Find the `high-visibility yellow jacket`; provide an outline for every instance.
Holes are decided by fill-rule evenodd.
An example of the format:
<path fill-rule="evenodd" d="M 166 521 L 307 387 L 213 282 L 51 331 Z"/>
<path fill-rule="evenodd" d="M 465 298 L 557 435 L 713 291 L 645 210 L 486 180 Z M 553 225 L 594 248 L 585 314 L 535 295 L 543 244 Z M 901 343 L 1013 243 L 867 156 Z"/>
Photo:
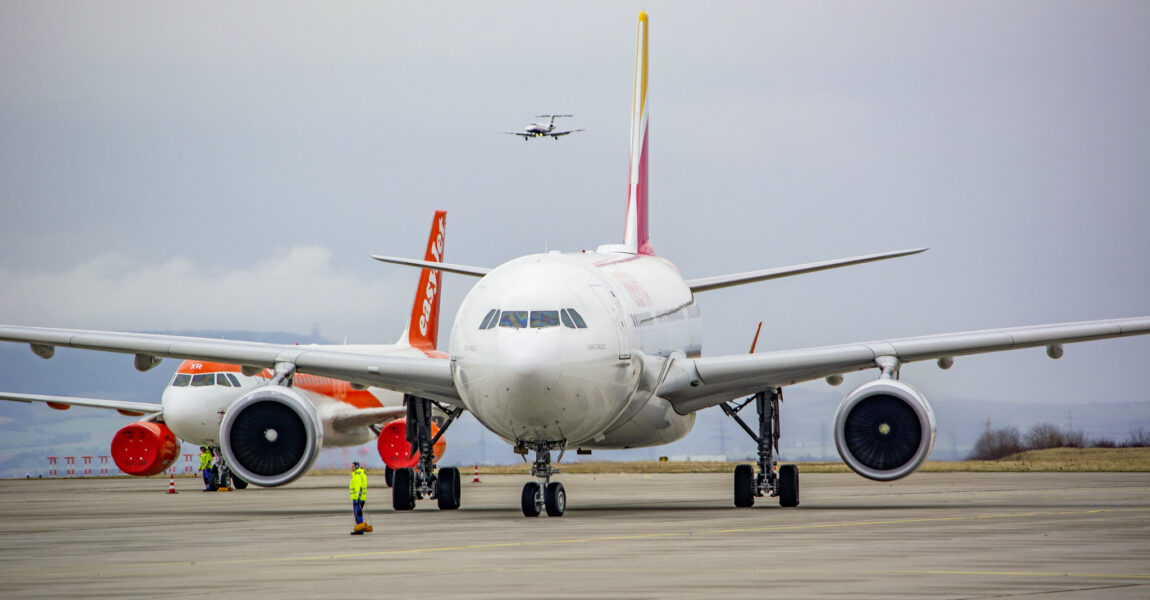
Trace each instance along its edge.
<path fill-rule="evenodd" d="M 367 482 L 366 473 L 362 467 L 353 471 L 349 485 L 350 499 L 354 501 L 366 501 L 366 496 Z"/>
<path fill-rule="evenodd" d="M 212 465 L 212 455 L 210 451 L 206 451 L 200 454 L 200 470 L 210 469 Z"/>

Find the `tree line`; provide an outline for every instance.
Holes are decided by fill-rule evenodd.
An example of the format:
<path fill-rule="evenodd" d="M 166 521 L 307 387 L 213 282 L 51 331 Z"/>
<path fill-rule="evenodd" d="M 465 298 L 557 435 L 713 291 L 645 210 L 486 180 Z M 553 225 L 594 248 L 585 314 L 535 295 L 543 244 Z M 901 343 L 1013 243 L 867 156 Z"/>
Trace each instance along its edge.
<path fill-rule="evenodd" d="M 1106 438 L 1087 439 L 1083 430 L 1063 429 L 1049 423 L 1040 423 L 1032 428 L 1024 437 L 1016 427 L 993 429 L 988 428 L 982 433 L 966 460 L 994 460 L 1029 450 L 1065 447 L 1080 448 L 1090 447 L 1105 448 L 1130 447 L 1150 447 L 1150 431 L 1143 427 L 1132 430 L 1127 438 L 1119 442 Z"/>

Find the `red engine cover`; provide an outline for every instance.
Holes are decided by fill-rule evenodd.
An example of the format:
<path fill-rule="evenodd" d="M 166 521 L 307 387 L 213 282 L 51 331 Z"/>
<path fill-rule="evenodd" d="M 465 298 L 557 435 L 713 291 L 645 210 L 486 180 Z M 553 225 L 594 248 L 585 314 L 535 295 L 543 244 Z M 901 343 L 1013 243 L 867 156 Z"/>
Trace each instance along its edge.
<path fill-rule="evenodd" d="M 111 454 L 115 463 L 123 473 L 135 476 L 150 476 L 158 474 L 170 467 L 180 455 L 180 440 L 165 425 L 152 422 L 135 422 L 121 429 L 114 435 L 111 447 Z"/>
<path fill-rule="evenodd" d="M 409 443 L 406 438 L 406 419 L 399 419 L 384 426 L 379 436 L 377 445 L 380 456 L 387 466 L 393 469 L 414 467 L 419 461 L 419 452 L 411 453 Z M 439 461 L 446 449 L 446 440 L 442 438 L 433 447 L 434 460 Z M 430 427 L 434 438 L 439 429 L 433 422 Z"/>

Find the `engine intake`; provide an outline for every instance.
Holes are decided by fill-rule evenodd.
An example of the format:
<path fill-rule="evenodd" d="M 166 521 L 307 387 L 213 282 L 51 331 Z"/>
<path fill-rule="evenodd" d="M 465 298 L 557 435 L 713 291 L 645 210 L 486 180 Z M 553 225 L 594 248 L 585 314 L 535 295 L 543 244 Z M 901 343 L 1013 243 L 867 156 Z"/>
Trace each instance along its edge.
<path fill-rule="evenodd" d="M 857 473 L 872 480 L 887 481 L 902 478 L 915 471 L 924 461 L 932 449 L 935 437 L 935 422 L 933 412 L 923 395 L 911 386 L 896 380 L 880 379 L 859 386 L 845 398 L 836 411 L 834 426 L 836 445 L 840 455 L 849 467 Z"/>
<path fill-rule="evenodd" d="M 221 449 L 229 467 L 243 480 L 261 486 L 277 486 L 289 483 L 304 474 L 314 463 L 323 445 L 323 426 L 312 403 L 292 388 L 270 385 L 249 392 L 237 399 L 227 411 L 221 423 L 220 436 Z"/>

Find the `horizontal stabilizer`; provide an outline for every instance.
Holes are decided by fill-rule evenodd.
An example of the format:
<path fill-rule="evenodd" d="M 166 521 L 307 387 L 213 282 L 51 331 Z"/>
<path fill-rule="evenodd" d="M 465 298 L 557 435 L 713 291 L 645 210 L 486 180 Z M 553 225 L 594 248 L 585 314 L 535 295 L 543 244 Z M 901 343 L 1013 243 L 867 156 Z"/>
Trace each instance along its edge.
<path fill-rule="evenodd" d="M 905 256 L 924 252 L 928 248 L 918 248 L 891 252 L 874 254 L 782 267 L 725 275 L 694 279 L 685 282 L 693 292 L 699 292 L 791 276 Z"/>
<path fill-rule="evenodd" d="M 430 269 L 452 273 L 477 277 L 483 277 L 493 269 L 478 267 L 404 258 L 372 255 L 371 258 L 383 262 Z"/>

